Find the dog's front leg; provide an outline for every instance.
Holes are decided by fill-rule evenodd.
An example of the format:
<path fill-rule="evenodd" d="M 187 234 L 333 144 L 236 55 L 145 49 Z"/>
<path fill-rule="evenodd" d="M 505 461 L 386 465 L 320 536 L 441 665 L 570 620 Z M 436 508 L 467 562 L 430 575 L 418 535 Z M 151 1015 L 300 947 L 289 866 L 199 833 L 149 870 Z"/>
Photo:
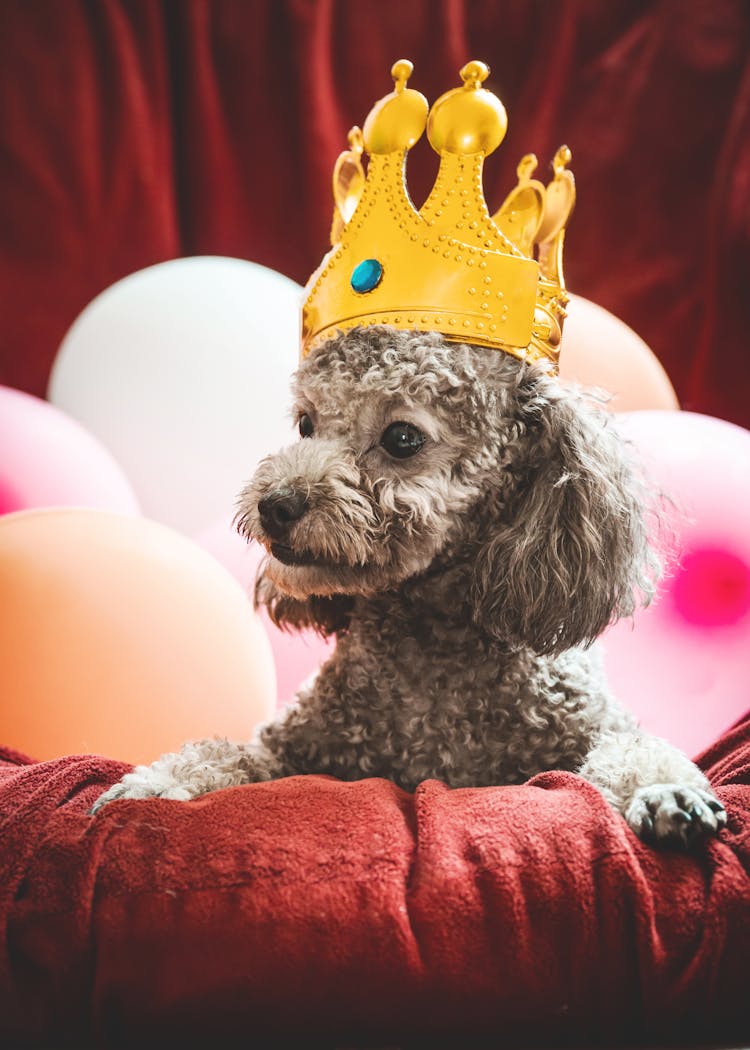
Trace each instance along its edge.
<path fill-rule="evenodd" d="M 726 823 L 726 811 L 714 794 L 705 776 L 684 754 L 663 739 L 636 731 L 604 734 L 592 749 L 578 772 L 600 790 L 607 799 L 625 818 L 632 830 L 646 841 L 686 847 L 701 839 L 717 833 Z"/>
<path fill-rule="evenodd" d="M 209 792 L 243 784 L 273 779 L 285 775 L 280 762 L 258 743 L 243 744 L 233 743 L 223 739 L 208 739 L 186 744 L 179 752 L 164 755 L 149 766 L 138 766 L 98 798 L 91 810 L 93 815 L 106 804 L 121 799 L 143 799 L 159 797 L 173 800 L 186 801 Z"/>

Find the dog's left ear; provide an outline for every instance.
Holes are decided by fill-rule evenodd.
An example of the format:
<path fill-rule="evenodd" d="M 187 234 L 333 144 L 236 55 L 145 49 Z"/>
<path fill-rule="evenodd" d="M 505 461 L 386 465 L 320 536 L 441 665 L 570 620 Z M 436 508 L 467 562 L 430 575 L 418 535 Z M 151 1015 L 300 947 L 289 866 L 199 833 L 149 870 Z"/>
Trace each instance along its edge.
<path fill-rule="evenodd" d="M 344 595 L 334 595 L 329 597 L 311 596 L 305 599 L 297 599 L 284 594 L 277 589 L 261 568 L 255 584 L 254 607 L 265 606 L 273 623 L 285 630 L 297 630 L 311 628 L 324 637 L 346 630 L 349 624 L 352 603 L 352 599 Z"/>
<path fill-rule="evenodd" d="M 642 485 L 630 467 L 626 447 L 612 425 L 609 414 L 588 404 L 580 394 L 564 390 L 553 378 L 528 372 L 517 391 L 518 418 L 514 421 L 512 447 L 505 450 L 515 476 L 512 493 L 498 510 L 498 522 L 476 559 L 471 591 L 473 618 L 493 636 L 517 644 L 526 644 L 539 653 L 560 652 L 573 646 L 590 644 L 613 619 L 631 614 L 638 603 L 651 598 L 659 561 L 648 545 L 645 518 L 647 508 Z"/>

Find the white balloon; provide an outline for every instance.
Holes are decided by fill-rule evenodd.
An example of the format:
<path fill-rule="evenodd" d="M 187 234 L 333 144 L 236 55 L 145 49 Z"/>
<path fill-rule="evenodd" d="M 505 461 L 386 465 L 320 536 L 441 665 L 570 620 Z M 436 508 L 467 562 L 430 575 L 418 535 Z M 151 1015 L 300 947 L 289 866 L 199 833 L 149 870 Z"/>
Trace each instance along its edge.
<path fill-rule="evenodd" d="M 144 269 L 114 284 L 88 305 L 63 339 L 50 378 L 48 399 L 85 425 L 110 450 L 129 477 L 145 515 L 192 535 L 233 510 L 236 495 L 262 457 L 294 439 L 289 413 L 289 379 L 298 362 L 301 287 L 279 273 L 253 263 L 230 258 L 196 257 L 167 262 Z"/>

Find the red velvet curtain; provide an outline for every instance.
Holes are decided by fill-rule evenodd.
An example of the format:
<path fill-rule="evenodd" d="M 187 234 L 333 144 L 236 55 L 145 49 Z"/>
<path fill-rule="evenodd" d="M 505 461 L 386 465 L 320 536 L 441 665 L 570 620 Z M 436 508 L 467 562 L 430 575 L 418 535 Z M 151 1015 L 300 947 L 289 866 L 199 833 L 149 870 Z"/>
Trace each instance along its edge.
<path fill-rule="evenodd" d="M 482 58 L 492 66 L 492 85 L 505 101 L 511 124 L 506 142 L 487 164 L 486 191 L 490 205 L 499 203 L 514 181 L 515 163 L 532 149 L 546 165 L 561 141 L 572 146 L 580 200 L 568 235 L 567 272 L 570 288 L 614 311 L 639 331 L 661 358 L 685 406 L 750 425 L 750 7 L 741 0 L 358 0 L 0 0 L 0 381 L 41 394 L 61 336 L 85 304 L 107 285 L 135 269 L 179 255 L 213 253 L 253 259 L 303 282 L 328 245 L 331 167 L 350 125 L 363 120 L 373 100 L 390 89 L 389 70 L 395 58 L 410 57 L 416 65 L 412 83 L 432 99 L 457 81 L 457 70 L 470 57 Z M 424 142 L 409 163 L 414 198 L 425 196 L 436 161 Z"/>

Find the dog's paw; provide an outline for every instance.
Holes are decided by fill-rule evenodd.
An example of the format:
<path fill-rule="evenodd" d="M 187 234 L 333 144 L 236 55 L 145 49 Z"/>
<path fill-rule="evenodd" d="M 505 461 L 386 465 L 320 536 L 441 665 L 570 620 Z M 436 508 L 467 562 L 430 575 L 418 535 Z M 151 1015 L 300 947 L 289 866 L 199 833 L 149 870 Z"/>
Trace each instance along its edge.
<path fill-rule="evenodd" d="M 723 806 L 713 794 L 704 790 L 673 784 L 657 784 L 641 788 L 635 793 L 625 813 L 625 818 L 632 830 L 647 842 L 688 848 L 702 839 L 715 835 L 726 823 L 726 812 Z"/>
<path fill-rule="evenodd" d="M 138 768 L 131 773 L 125 775 L 122 780 L 114 785 L 100 796 L 92 807 L 90 813 L 94 815 L 105 806 L 112 802 L 122 799 L 136 799 L 163 798 L 180 801 L 188 801 L 195 796 L 195 792 L 171 778 L 161 775 L 156 775 L 154 770 L 148 767 Z"/>

